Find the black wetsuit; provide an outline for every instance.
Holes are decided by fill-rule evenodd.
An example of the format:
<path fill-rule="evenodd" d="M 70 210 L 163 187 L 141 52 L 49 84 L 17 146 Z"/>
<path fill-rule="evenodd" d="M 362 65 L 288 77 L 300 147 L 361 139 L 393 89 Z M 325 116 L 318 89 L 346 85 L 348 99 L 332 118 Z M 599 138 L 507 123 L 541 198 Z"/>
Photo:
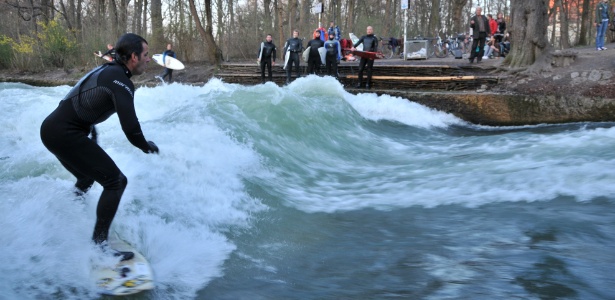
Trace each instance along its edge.
<path fill-rule="evenodd" d="M 298 38 L 290 38 L 286 43 L 284 47 L 284 51 L 285 55 L 290 55 L 286 69 L 287 83 L 290 83 L 292 67 L 294 63 L 295 66 L 296 74 L 297 78 L 299 78 L 301 73 L 300 70 L 300 65 L 299 56 L 303 49 L 302 40 Z M 288 49 L 289 53 L 286 53 Z"/>
<path fill-rule="evenodd" d="M 358 73 L 359 80 L 358 87 L 362 87 L 363 77 L 363 72 L 367 64 L 367 83 L 366 87 L 370 88 L 372 76 L 372 72 L 374 61 L 375 60 L 371 59 L 361 58 L 360 62 L 359 75 Z M 363 51 L 374 52 L 378 52 L 378 41 L 376 35 L 370 34 L 372 35 L 366 35 L 361 37 L 358 42 L 354 44 L 355 48 L 362 43 L 363 45 Z"/>
<path fill-rule="evenodd" d="M 106 152 L 94 141 L 88 138 L 93 126 L 104 121 L 112 115 L 117 112 L 122 129 L 130 142 L 138 148 L 147 153 L 158 152 L 157 146 L 144 138 L 134 107 L 134 85 L 130 79 L 131 73 L 125 66 L 115 63 L 109 63 L 96 68 L 80 80 L 59 105 L 42 123 L 40 134 L 43 143 L 59 160 L 65 168 L 77 178 L 76 187 L 82 192 L 86 192 L 95 181 L 102 185 L 104 189 L 100 197 L 97 208 L 97 219 L 93 234 L 93 240 L 99 244 L 107 240 L 109 228 L 116 213 L 122 195 L 127 184 L 127 179 Z"/>
<path fill-rule="evenodd" d="M 310 49 L 307 65 L 308 64 L 307 74 L 313 74 L 320 73 L 320 67 L 322 63 L 321 57 L 318 49 L 324 46 L 324 42 L 320 38 L 316 38 L 308 42 L 307 46 L 311 48 Z"/>
<path fill-rule="evenodd" d="M 261 73 L 261 79 L 264 84 L 265 82 L 265 66 L 269 67 L 268 68 L 268 73 L 269 81 L 273 81 L 272 76 L 272 61 L 275 62 L 276 56 L 276 47 L 273 42 L 269 42 L 265 41 L 261 45 L 259 52 L 260 63 Z"/>
<path fill-rule="evenodd" d="M 337 65 L 341 59 L 341 49 L 339 41 L 331 39 L 324 43 L 324 46 L 327 51 L 326 56 L 326 66 L 327 74 L 334 77 L 338 77 Z"/>
<path fill-rule="evenodd" d="M 163 73 L 159 76 L 164 80 L 167 75 L 169 77 L 169 81 L 167 82 L 171 83 L 172 81 L 172 77 L 173 69 L 165 68 Z M 165 50 L 163 53 L 163 58 L 166 58 L 166 56 L 176 58 L 176 55 L 174 51 L 170 50 Z"/>

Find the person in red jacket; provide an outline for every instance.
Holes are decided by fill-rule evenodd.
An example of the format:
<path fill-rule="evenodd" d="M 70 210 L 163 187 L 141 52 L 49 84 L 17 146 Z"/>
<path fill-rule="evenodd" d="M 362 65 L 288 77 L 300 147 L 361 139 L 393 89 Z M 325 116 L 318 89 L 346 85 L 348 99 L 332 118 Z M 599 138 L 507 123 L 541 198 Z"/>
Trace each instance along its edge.
<path fill-rule="evenodd" d="M 492 14 L 488 14 L 487 17 L 488 17 L 490 30 L 492 35 L 495 34 L 498 30 L 498 25 L 497 21 L 493 18 Z"/>

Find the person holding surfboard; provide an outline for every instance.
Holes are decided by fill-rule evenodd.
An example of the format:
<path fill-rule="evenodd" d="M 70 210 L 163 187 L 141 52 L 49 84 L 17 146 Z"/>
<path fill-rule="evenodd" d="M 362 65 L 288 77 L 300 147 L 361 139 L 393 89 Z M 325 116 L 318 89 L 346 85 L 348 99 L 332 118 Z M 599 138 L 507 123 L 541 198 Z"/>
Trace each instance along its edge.
<path fill-rule="evenodd" d="M 98 53 L 94 52 L 94 56 L 95 55 L 108 61 L 113 61 L 115 56 L 115 50 L 113 45 L 108 43 L 107 48 L 108 49 L 104 54 L 100 52 L 102 51 L 98 51 Z"/>
<path fill-rule="evenodd" d="M 299 34 L 299 30 L 293 30 L 293 38 L 287 40 L 283 49 L 285 56 L 285 60 L 286 78 L 287 76 L 286 84 L 290 84 L 291 80 L 291 73 L 293 64 L 295 65 L 296 75 L 297 79 L 301 76 L 300 69 L 300 65 L 299 56 L 303 49 L 302 40 L 298 38 Z"/>
<path fill-rule="evenodd" d="M 366 29 L 366 35 L 362 36 L 353 46 L 352 51 L 355 51 L 357 46 L 363 43 L 363 51 L 372 52 L 378 52 L 378 41 L 377 37 L 373 33 L 373 27 L 369 25 Z M 362 88 L 363 78 L 363 72 L 367 67 L 367 78 L 366 89 L 370 89 L 371 86 L 372 72 L 374 61 L 374 59 L 370 59 L 361 57 L 359 70 L 358 75 L 359 82 L 356 87 L 358 88 Z"/>
<path fill-rule="evenodd" d="M 78 179 L 75 185 L 77 195 L 85 194 L 95 181 L 104 187 L 98 202 L 92 239 L 95 244 L 100 246 L 103 252 L 119 256 L 123 260 L 129 260 L 135 255 L 131 252 L 122 252 L 111 249 L 108 244 L 109 230 L 119 205 L 123 193 L 127 185 L 127 179 L 107 153 L 94 141 L 88 137 L 93 126 L 104 121 L 116 112 L 122 129 L 130 143 L 145 153 L 158 153 L 159 149 L 154 143 L 145 139 L 135 112 L 134 99 L 134 86 L 130 76 L 143 74 L 149 61 L 147 41 L 136 34 L 128 33 L 121 36 L 116 43 L 116 60 L 98 67 L 87 74 L 73 87 L 56 108 L 42 123 L 40 133 L 41 139 L 46 148 L 55 155 L 62 165 Z"/>
<path fill-rule="evenodd" d="M 163 57 L 162 59 L 164 64 L 166 65 L 166 56 L 176 58 L 176 54 L 175 53 L 172 49 L 172 45 L 173 44 L 169 43 L 167 44 L 167 48 L 168 49 L 163 52 Z M 158 77 L 162 77 L 163 82 L 168 75 L 169 79 L 168 83 L 172 83 L 172 77 L 173 69 L 167 68 L 165 66 L 164 72 Z"/>
<path fill-rule="evenodd" d="M 261 43 L 261 45 L 257 61 L 260 63 L 261 73 L 261 77 L 262 83 L 265 83 L 265 65 L 268 69 L 268 75 L 269 81 L 273 81 L 272 76 L 272 68 L 275 64 L 276 54 L 276 47 L 272 40 L 272 35 L 267 33 L 266 41 Z"/>
<path fill-rule="evenodd" d="M 320 67 L 322 63 L 322 58 L 318 48 L 324 47 L 324 43 L 321 39 L 321 30 L 315 30 L 313 35 L 314 39 L 309 41 L 307 45 L 309 49 L 309 54 L 307 62 L 308 66 L 307 67 L 307 74 L 313 74 L 320 73 Z"/>
<path fill-rule="evenodd" d="M 328 37 L 329 39 L 324 45 L 326 52 L 326 68 L 327 74 L 336 78 L 338 77 L 337 65 L 338 65 L 341 59 L 341 49 L 340 44 L 336 37 L 335 33 L 329 33 Z"/>

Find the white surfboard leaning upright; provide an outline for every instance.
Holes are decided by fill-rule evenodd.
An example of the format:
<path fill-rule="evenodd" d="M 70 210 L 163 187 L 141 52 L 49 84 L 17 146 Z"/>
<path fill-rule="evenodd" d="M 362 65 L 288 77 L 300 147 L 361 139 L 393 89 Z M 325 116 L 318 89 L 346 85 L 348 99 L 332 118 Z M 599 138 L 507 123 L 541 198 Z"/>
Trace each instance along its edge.
<path fill-rule="evenodd" d="M 353 44 L 353 45 L 357 43 L 360 39 L 353 33 L 350 33 L 349 35 L 351 40 Z M 361 44 L 356 47 L 356 50 L 361 51 L 363 51 L 363 44 Z"/>
<path fill-rule="evenodd" d="M 324 66 L 326 63 L 326 52 L 327 52 L 325 47 L 321 47 L 317 49 L 321 58 L 321 61 Z"/>
<path fill-rule="evenodd" d="M 109 244 L 110 248 L 120 251 L 129 251 L 134 253 L 134 257 L 126 261 L 121 261 L 113 267 L 92 267 L 91 275 L 99 289 L 99 293 L 106 295 L 111 295 L 115 296 L 136 294 L 142 291 L 155 289 L 153 272 L 149 263 L 141 253 L 140 253 L 132 246 L 118 237 L 116 232 L 109 240 Z"/>
<path fill-rule="evenodd" d="M 290 50 L 289 48 L 286 52 L 285 57 L 285 61 L 283 67 L 283 69 L 286 69 L 289 61 L 290 55 Z"/>
<path fill-rule="evenodd" d="M 304 50 L 302 54 L 302 59 L 303 57 L 304 62 L 307 62 L 309 57 L 309 53 L 311 48 L 311 46 L 307 46 L 305 50 Z"/>
<path fill-rule="evenodd" d="M 181 70 L 185 68 L 184 64 L 180 61 L 168 55 L 164 58 L 165 62 L 163 64 L 163 55 L 161 54 L 155 54 L 151 57 L 155 62 L 164 67 L 175 70 Z"/>

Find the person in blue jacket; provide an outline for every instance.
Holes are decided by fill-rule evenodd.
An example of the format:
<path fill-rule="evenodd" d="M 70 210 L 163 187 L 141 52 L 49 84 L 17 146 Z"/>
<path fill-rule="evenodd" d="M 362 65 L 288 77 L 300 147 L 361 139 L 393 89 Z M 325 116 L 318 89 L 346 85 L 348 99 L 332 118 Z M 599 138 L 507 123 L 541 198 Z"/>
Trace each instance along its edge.
<path fill-rule="evenodd" d="M 335 39 L 335 40 L 339 41 L 341 38 L 341 31 L 339 27 L 340 26 L 336 26 L 334 21 L 332 21 L 330 22 L 330 26 L 328 29 L 328 34 L 329 36 L 334 35 Z"/>
<path fill-rule="evenodd" d="M 340 44 L 336 37 L 334 33 L 329 33 L 329 40 L 324 43 L 324 46 L 326 50 L 326 68 L 327 74 L 336 78 L 338 77 L 338 73 L 337 66 L 340 62 L 341 58 L 341 49 Z"/>
<path fill-rule="evenodd" d="M 163 52 L 163 63 L 167 64 L 166 63 L 166 60 L 165 60 L 167 56 L 171 57 L 176 58 L 176 54 L 175 53 L 172 49 L 172 44 L 168 42 L 167 46 L 167 50 Z M 172 81 L 172 76 L 173 70 L 168 68 L 165 68 L 163 73 L 160 76 L 164 81 L 166 76 L 170 77 L 169 78 L 168 82 L 171 83 Z"/>

